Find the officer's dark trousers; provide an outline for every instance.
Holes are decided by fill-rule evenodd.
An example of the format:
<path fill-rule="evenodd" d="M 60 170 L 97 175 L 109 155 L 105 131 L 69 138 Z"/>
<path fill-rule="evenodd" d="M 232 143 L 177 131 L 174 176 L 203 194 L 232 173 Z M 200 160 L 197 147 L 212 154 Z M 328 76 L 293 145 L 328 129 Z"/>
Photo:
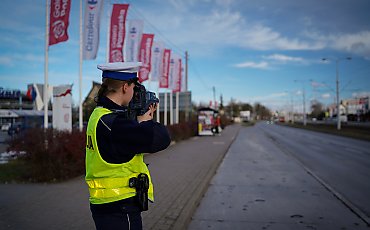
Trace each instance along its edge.
<path fill-rule="evenodd" d="M 117 204 L 116 201 L 114 205 L 107 204 L 99 205 L 90 205 L 91 210 L 93 219 L 97 230 L 113 230 L 117 229 L 124 230 L 142 230 L 142 225 L 141 212 L 139 208 L 135 204 L 129 203 L 123 203 Z"/>

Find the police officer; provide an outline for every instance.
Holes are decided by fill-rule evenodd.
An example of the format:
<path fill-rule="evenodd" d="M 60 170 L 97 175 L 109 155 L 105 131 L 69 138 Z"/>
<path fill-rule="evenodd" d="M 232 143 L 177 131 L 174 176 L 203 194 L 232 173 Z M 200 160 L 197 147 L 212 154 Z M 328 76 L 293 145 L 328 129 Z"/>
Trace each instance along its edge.
<path fill-rule="evenodd" d="M 145 210 L 142 206 L 143 199 L 139 199 L 137 188 L 131 181 L 140 177 L 146 179 L 146 196 L 150 201 L 154 201 L 153 192 L 153 187 L 147 166 L 143 160 L 143 153 L 153 153 L 167 148 L 170 143 L 170 137 L 165 126 L 153 121 L 153 115 L 157 105 L 151 105 L 146 113 L 132 120 L 128 114 L 128 106 L 133 96 L 135 87 L 138 83 L 137 72 L 141 63 L 110 63 L 98 66 L 102 71 L 102 84 L 97 97 L 97 105 L 90 117 L 87 128 L 86 161 L 86 182 L 89 188 L 90 198 L 90 208 L 96 229 L 142 229 L 141 211 Z"/>

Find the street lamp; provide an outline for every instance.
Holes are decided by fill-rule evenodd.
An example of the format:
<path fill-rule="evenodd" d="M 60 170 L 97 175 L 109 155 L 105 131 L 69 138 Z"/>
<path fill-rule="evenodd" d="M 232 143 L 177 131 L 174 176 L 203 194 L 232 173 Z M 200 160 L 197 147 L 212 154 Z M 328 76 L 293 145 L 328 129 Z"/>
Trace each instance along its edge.
<path fill-rule="evenodd" d="M 303 124 L 305 127 L 307 123 L 306 112 L 306 107 L 305 103 L 306 99 L 305 98 L 305 94 L 304 81 L 300 80 L 295 80 L 295 82 L 302 82 L 302 93 L 303 99 L 302 97 L 303 101 Z"/>
<path fill-rule="evenodd" d="M 288 112 L 288 116 L 290 121 L 293 123 L 294 123 L 294 111 L 293 98 L 292 93 L 294 92 L 290 91 L 285 91 L 285 93 L 287 93 L 290 97 L 290 107 L 289 105 L 290 109 L 289 107 L 290 112 Z"/>
<path fill-rule="evenodd" d="M 340 106 L 339 91 L 339 77 L 338 64 L 340 60 L 350 60 L 353 58 L 349 57 L 345 57 L 347 58 L 338 58 L 332 59 L 336 61 L 336 93 L 337 111 L 337 130 L 340 130 L 341 128 L 340 110 Z M 322 58 L 322 61 L 331 60 L 328 58 Z"/>

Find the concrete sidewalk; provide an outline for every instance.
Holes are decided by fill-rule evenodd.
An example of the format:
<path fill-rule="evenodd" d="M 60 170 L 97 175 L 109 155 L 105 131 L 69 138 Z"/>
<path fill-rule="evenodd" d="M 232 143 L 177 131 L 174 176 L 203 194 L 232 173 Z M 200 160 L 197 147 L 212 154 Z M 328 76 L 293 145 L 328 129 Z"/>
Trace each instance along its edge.
<path fill-rule="evenodd" d="M 208 137 L 194 137 L 189 140 L 180 142 L 159 153 L 145 156 L 145 160 L 149 165 L 153 180 L 155 192 L 155 204 L 150 204 L 149 211 L 143 213 L 144 229 L 184 229 L 190 221 L 192 215 L 208 186 L 210 181 L 227 151 L 241 127 L 237 125 L 227 126 L 220 136 Z M 0 184 L 0 229 L 95 229 L 89 209 L 87 187 L 82 176 L 69 181 L 56 184 Z"/>
<path fill-rule="evenodd" d="M 188 229 L 193 230 L 211 229 L 222 230 L 228 229 L 235 230 L 271 229 L 278 230 L 321 229 L 325 230 L 350 229 L 369 229 L 366 224 L 303 168 L 297 160 L 277 147 L 272 140 L 267 137 L 262 129 L 257 126 L 242 129 L 226 155 L 193 217 Z"/>

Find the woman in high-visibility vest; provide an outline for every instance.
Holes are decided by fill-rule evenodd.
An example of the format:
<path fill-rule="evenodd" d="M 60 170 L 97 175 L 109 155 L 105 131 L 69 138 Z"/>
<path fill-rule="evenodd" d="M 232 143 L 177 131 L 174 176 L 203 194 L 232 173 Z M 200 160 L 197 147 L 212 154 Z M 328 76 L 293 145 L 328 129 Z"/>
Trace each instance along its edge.
<path fill-rule="evenodd" d="M 87 128 L 86 159 L 86 182 L 89 188 L 90 198 L 90 208 L 96 229 L 142 229 L 141 212 L 147 210 L 147 200 L 154 201 L 153 188 L 149 171 L 143 160 L 143 153 L 153 153 L 167 148 L 171 141 L 166 127 L 159 123 L 153 121 L 153 115 L 157 104 L 150 105 L 147 112 L 132 119 L 128 106 L 133 97 L 135 91 L 140 84 L 138 82 L 137 73 L 140 63 L 110 63 L 98 66 L 102 71 L 102 84 L 97 96 L 97 105 L 90 117 Z"/>

